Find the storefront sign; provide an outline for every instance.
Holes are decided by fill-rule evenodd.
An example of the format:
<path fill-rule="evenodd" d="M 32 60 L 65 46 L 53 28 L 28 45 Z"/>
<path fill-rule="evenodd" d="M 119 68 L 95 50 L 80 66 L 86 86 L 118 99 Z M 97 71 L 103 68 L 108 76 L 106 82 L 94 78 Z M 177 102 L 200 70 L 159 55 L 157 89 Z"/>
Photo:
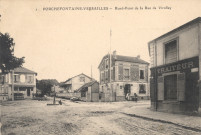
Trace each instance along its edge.
<path fill-rule="evenodd" d="M 170 66 L 164 67 L 157 69 L 158 74 L 159 73 L 163 73 L 177 71 L 188 69 L 194 68 L 194 64 L 192 60 L 191 62 L 181 63 L 182 64 L 177 64 Z"/>
<path fill-rule="evenodd" d="M 191 69 L 196 68 L 198 68 L 198 63 L 199 65 L 198 58 L 199 57 L 195 57 L 193 58 L 187 59 L 180 61 L 170 64 L 159 67 L 157 67 L 156 71 L 158 75 L 165 73 L 171 72 L 178 71 L 190 70 L 191 72 Z"/>

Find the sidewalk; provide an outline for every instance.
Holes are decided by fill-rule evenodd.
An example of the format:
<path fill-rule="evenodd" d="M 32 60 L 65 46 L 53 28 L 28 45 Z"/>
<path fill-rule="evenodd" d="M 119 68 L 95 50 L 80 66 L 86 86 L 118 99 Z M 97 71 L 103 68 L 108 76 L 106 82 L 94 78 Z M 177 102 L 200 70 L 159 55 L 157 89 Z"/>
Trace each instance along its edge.
<path fill-rule="evenodd" d="M 162 122 L 165 123 L 173 124 L 178 126 L 182 126 L 182 127 L 195 130 L 201 132 L 201 117 L 195 116 L 191 116 L 179 114 L 174 114 L 162 112 L 151 111 L 150 108 L 150 103 L 142 102 L 138 102 L 140 103 L 136 103 L 136 107 L 134 104 L 132 107 L 129 108 L 125 108 L 120 112 L 134 117 L 138 117 L 149 120 Z M 143 105 L 140 105 L 141 104 Z"/>

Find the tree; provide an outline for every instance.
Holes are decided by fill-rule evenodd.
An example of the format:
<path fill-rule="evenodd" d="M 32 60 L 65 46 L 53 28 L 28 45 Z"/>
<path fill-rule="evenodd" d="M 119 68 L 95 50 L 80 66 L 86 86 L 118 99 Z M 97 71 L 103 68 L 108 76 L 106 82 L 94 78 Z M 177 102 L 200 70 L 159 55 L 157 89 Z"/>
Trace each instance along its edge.
<path fill-rule="evenodd" d="M 58 85 L 59 84 L 57 80 L 55 79 L 45 79 L 41 80 L 37 80 L 36 86 L 38 90 L 39 88 L 42 92 L 42 95 L 46 95 L 44 94 L 51 95 L 49 94 L 53 91 L 51 91 L 51 87 L 54 85 Z"/>
<path fill-rule="evenodd" d="M 14 48 L 15 44 L 13 38 L 12 39 L 8 33 L 2 34 L 0 31 L 0 69 L 1 69 L 3 73 L 7 71 L 13 70 L 15 68 L 22 66 L 24 62 L 24 57 L 20 58 L 15 57 L 14 54 Z"/>

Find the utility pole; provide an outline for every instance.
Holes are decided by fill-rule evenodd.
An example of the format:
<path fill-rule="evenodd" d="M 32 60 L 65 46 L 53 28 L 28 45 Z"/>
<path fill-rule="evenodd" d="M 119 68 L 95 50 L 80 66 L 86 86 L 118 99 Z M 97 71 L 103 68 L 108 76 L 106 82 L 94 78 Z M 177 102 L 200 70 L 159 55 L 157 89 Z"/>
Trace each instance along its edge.
<path fill-rule="evenodd" d="M 91 82 L 92 80 L 92 76 L 93 78 L 92 71 L 92 64 L 91 67 Z"/>

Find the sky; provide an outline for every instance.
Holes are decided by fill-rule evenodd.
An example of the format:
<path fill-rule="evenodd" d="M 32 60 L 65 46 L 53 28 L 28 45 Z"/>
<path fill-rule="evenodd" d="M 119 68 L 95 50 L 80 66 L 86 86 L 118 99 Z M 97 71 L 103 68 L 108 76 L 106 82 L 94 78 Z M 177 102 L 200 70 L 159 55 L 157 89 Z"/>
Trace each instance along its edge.
<path fill-rule="evenodd" d="M 201 17 L 201 1 L 199 0 L 144 0 L 127 0 L 121 1 L 115 0 L 111 1 L 101 0 L 88 0 L 84 1 L 78 0 L 67 0 L 69 1 L 59 0 L 55 1 L 49 0 L 40 0 L 36 1 L 32 0 L 0 0 L 0 31 L 3 33 L 9 33 L 12 38 L 14 38 L 15 46 L 15 50 L 14 55 L 18 57 L 25 57 L 25 62 L 23 66 L 38 73 L 37 79 L 56 79 L 60 82 L 81 73 L 91 76 L 91 68 L 92 70 L 92 77 L 99 81 L 99 73 L 98 66 L 104 56 L 110 52 L 110 44 L 111 46 L 111 52 L 116 50 L 118 55 L 132 56 L 135 57 L 138 55 L 144 60 L 148 62 L 150 61 L 148 49 L 148 42 L 198 17 Z M 74 10 L 61 10 L 47 11 L 43 9 L 49 7 L 108 7 L 110 10 Z M 117 8 L 127 7 L 134 8 L 133 10 L 115 10 L 115 6 Z M 159 7 L 164 7 L 169 9 L 159 9 Z M 145 7 L 151 7 L 151 9 L 145 9 Z M 138 10 L 134 10 L 137 6 Z M 142 6 L 142 10 L 138 9 Z M 152 8 L 156 6 L 156 10 Z"/>

